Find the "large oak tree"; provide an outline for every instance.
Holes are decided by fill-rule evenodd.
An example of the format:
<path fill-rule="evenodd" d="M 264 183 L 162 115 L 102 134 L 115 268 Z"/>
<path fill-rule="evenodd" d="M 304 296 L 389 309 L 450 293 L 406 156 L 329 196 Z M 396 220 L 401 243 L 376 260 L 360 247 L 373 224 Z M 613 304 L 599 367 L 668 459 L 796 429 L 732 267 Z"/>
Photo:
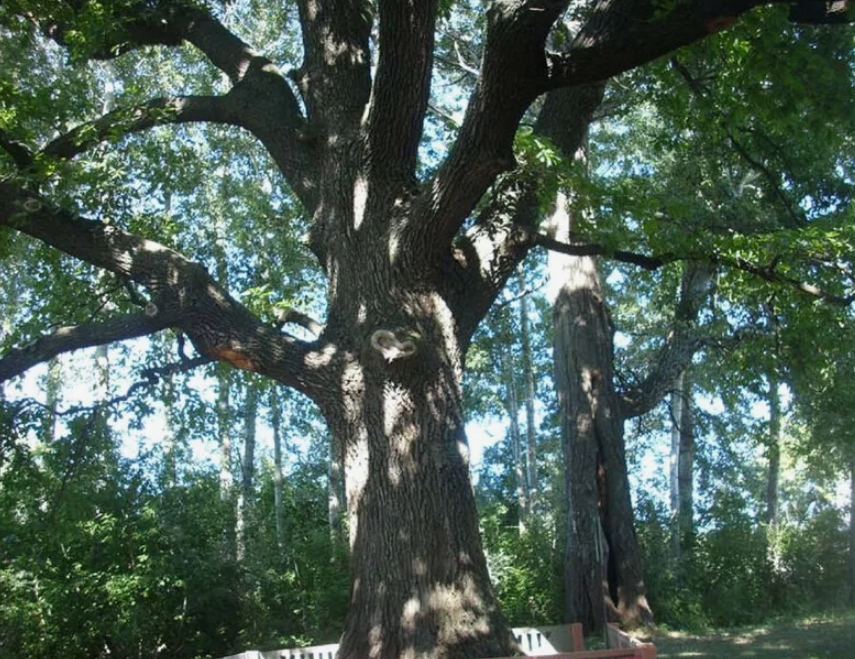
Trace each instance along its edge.
<path fill-rule="evenodd" d="M 812 21 L 845 19 L 846 3 L 773 3 L 756 0 L 628 1 L 495 0 L 488 4 L 478 77 L 451 150 L 429 174 L 420 175 L 419 150 L 430 100 L 438 15 L 454 8 L 437 0 L 419 2 L 299 0 L 296 4 L 303 63 L 287 72 L 252 46 L 253 36 L 228 29 L 220 18 L 231 4 L 182 0 L 74 0 L 42 2 L 19 0 L 0 3 L 0 15 L 9 30 L 30 27 L 71 51 L 75 59 L 112 60 L 128 53 L 189 44 L 230 82 L 225 94 L 157 97 L 133 107 L 117 107 L 49 137 L 36 138 L 16 125 L 15 113 L 6 112 L 0 130 L 4 167 L 0 187 L 0 225 L 130 282 L 146 295 L 137 313 L 109 313 L 49 333 L 29 345 L 11 349 L 0 360 L 0 383 L 61 353 L 172 329 L 181 330 L 201 356 L 261 374 L 310 396 L 325 417 L 345 467 L 351 555 L 350 605 L 339 654 L 343 658 L 418 656 L 481 657 L 510 655 L 514 647 L 489 582 L 469 479 L 461 393 L 465 353 L 476 328 L 518 264 L 539 241 L 537 181 L 514 176 L 513 139 L 524 116 L 544 94 L 538 128 L 572 152 L 589 119 L 585 101 L 593 85 L 723 29 L 760 5 L 785 4 Z M 94 150 L 160 126 L 199 122 L 242 128 L 262 145 L 310 220 L 309 245 L 326 278 L 326 320 L 321 326 L 296 309 L 281 318 L 316 333 L 310 341 L 253 312 L 196 260 L 119 224 L 94 219 L 83 195 L 53 196 L 65 163 L 85 159 Z M 279 10 L 274 4 L 256 3 L 261 12 Z M 258 253 L 254 257 L 276 259 L 276 253 Z"/>

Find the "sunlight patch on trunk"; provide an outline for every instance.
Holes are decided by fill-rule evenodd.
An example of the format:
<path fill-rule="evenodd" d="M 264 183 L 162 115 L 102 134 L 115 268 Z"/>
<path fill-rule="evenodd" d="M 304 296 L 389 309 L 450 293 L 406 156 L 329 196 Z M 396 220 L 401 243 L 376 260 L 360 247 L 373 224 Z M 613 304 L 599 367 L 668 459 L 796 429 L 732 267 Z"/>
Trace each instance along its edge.
<path fill-rule="evenodd" d="M 360 173 L 356 178 L 354 185 L 353 196 L 353 215 L 354 229 L 359 230 L 364 220 L 369 188 L 367 179 Z"/>

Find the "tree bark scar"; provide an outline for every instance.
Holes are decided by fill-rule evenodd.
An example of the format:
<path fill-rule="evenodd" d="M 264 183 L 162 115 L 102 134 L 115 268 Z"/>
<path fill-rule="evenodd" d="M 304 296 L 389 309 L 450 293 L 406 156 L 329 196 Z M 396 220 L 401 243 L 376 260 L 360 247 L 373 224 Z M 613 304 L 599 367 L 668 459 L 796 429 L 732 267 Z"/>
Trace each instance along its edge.
<path fill-rule="evenodd" d="M 226 346 L 216 346 L 210 350 L 210 354 L 216 358 L 225 361 L 240 369 L 254 372 L 258 370 L 255 362 L 239 349 Z"/>
<path fill-rule="evenodd" d="M 710 20 L 704 25 L 708 34 L 714 34 L 727 28 L 735 22 L 736 18 L 732 16 L 721 16 Z"/>

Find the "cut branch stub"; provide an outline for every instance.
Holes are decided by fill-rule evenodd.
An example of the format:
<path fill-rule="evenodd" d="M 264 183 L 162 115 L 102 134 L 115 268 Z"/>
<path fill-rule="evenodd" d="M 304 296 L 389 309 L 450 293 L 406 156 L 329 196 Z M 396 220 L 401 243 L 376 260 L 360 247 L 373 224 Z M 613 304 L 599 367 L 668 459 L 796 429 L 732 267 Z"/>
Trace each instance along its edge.
<path fill-rule="evenodd" d="M 383 329 L 378 329 L 371 336 L 370 341 L 371 347 L 379 353 L 388 362 L 392 362 L 397 359 L 405 359 L 414 356 L 418 350 L 416 342 L 412 336 L 407 336 L 402 339 L 394 332 Z"/>

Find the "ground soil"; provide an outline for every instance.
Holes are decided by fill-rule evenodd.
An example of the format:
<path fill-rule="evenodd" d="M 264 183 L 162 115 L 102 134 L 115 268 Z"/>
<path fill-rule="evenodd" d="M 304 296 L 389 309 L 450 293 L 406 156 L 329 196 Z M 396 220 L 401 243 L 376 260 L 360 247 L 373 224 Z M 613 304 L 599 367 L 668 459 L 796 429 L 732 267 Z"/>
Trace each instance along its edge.
<path fill-rule="evenodd" d="M 694 633 L 657 631 L 653 639 L 658 649 L 657 656 L 661 659 L 855 659 L 855 610 L 762 626 L 700 634 Z"/>

